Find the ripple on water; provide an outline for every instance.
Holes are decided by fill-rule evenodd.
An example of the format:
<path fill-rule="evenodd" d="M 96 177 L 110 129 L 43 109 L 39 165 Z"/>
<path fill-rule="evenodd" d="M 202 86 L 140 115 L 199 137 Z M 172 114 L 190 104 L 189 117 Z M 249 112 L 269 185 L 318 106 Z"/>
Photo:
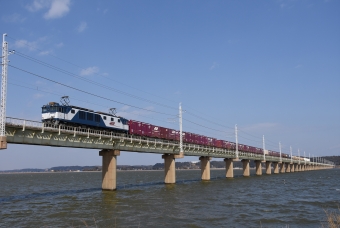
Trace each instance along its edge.
<path fill-rule="evenodd" d="M 10 182 L 0 174 L 0 183 L 11 183 L 0 188 L 1 227 L 18 227 L 52 226 L 56 227 L 75 226 L 84 226 L 84 220 L 89 227 L 177 227 L 287 227 L 320 227 L 325 217 L 324 209 L 328 208 L 337 210 L 339 203 L 339 189 L 340 176 L 336 170 L 314 171 L 312 176 L 307 172 L 300 172 L 296 173 L 244 178 L 242 176 L 231 179 L 224 178 L 224 170 L 212 170 L 212 176 L 217 178 L 203 183 L 199 179 L 200 171 L 179 171 L 178 176 L 179 183 L 175 185 L 163 185 L 164 172 L 118 172 L 118 190 L 114 192 L 102 192 L 100 188 L 101 182 L 101 173 L 51 174 L 30 175 L 27 182 L 28 175 L 12 175 Z M 315 172 L 318 176 L 315 180 Z"/>

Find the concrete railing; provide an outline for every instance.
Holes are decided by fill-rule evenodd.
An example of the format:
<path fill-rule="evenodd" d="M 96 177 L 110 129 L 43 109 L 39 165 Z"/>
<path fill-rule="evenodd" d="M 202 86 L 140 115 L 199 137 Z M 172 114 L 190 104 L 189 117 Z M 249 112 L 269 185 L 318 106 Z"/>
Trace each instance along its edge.
<path fill-rule="evenodd" d="M 113 140 L 119 140 L 122 142 L 126 142 L 143 144 L 150 145 L 158 145 L 160 144 L 170 146 L 179 149 L 179 142 L 172 141 L 155 138 L 150 138 L 130 135 L 123 133 L 116 133 L 109 131 L 87 128 L 76 127 L 63 125 L 56 125 L 42 122 L 9 117 L 6 117 L 6 126 L 10 126 L 20 128 L 25 132 L 26 128 L 38 130 L 42 133 L 46 131 L 51 132 L 55 132 L 59 134 L 63 133 L 71 134 L 74 136 L 82 135 L 80 136 L 103 138 Z M 225 157 L 226 155 L 231 158 L 236 158 L 236 152 L 235 150 L 212 147 L 194 144 L 183 143 L 183 148 L 184 152 L 192 155 L 197 154 L 203 153 L 213 157 Z M 238 153 L 240 159 L 259 160 L 266 160 L 273 162 L 279 162 L 290 163 L 292 159 L 288 158 L 283 158 L 265 155 L 265 159 L 264 158 L 263 154 L 258 154 L 240 151 Z M 322 163 L 308 162 L 306 164 L 313 165 L 326 165 Z M 298 163 L 298 160 L 293 160 L 293 163 Z M 305 164 L 305 162 L 300 162 L 300 164 Z"/>

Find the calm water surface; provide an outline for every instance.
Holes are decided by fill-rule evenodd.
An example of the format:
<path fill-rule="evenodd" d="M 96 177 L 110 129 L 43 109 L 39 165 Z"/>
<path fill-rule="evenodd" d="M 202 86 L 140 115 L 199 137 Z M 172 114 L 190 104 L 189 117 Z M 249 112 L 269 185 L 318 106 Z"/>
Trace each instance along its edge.
<path fill-rule="evenodd" d="M 200 170 L 176 171 L 177 179 L 177 185 L 163 185 L 164 171 L 122 171 L 117 174 L 118 190 L 113 192 L 101 191 L 101 172 L 61 173 L 13 174 L 0 174 L 0 227 L 321 227 L 326 218 L 324 209 L 337 210 L 340 203 L 340 169 L 312 171 L 270 175 L 242 177 L 240 170 L 235 170 L 236 176 L 233 180 L 224 178 L 224 170 L 211 170 L 212 181 L 203 182 L 199 180 Z"/>

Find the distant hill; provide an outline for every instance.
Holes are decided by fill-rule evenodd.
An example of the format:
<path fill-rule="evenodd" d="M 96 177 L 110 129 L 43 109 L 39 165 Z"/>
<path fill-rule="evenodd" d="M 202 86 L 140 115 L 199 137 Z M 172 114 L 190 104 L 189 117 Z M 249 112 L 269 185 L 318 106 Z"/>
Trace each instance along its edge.
<path fill-rule="evenodd" d="M 335 165 L 340 165 L 340 156 L 323 156 L 325 157 L 321 157 L 335 163 Z"/>
<path fill-rule="evenodd" d="M 103 167 L 99 166 L 58 166 L 56 167 L 52 167 L 48 169 L 43 169 L 27 168 L 23 169 L 11 170 L 0 171 L 0 173 L 27 172 L 53 172 L 86 171 L 101 171 Z M 117 165 L 118 170 L 164 170 L 164 163 L 157 163 L 154 165 Z M 176 169 L 200 169 L 200 162 L 192 163 L 194 162 L 176 162 Z M 325 156 L 321 158 L 323 158 L 333 162 L 338 166 L 340 166 L 340 156 Z M 225 161 L 211 161 L 211 168 L 225 168 Z M 234 162 L 234 167 L 242 167 L 241 161 L 236 161 L 238 162 Z M 250 167 L 252 168 L 256 167 L 254 161 L 250 161 Z"/>
<path fill-rule="evenodd" d="M 47 170 L 51 171 L 53 170 L 55 172 L 73 171 L 99 171 L 101 170 L 101 166 L 58 166 L 56 167 L 52 167 L 49 169 Z"/>
<path fill-rule="evenodd" d="M 5 173 L 16 172 L 14 173 L 22 172 L 26 172 L 24 173 L 31 172 L 44 172 L 48 171 L 48 169 L 44 169 L 28 168 L 24 168 L 26 169 L 22 169 L 8 170 L 0 171 L 1 174 L 1 172 Z"/>

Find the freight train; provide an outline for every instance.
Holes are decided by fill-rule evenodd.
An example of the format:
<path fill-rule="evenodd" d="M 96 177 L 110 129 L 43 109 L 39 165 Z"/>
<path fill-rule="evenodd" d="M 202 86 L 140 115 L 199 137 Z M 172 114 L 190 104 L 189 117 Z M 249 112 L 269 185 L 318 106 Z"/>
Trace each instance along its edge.
<path fill-rule="evenodd" d="M 129 120 L 123 117 L 117 116 L 113 113 L 96 112 L 92 110 L 66 104 L 60 104 L 56 102 L 50 102 L 46 105 L 43 105 L 42 110 L 42 122 L 58 125 L 61 124 L 70 126 L 86 128 L 88 127 L 108 131 L 120 132 L 125 134 L 146 137 L 156 138 L 174 141 L 180 141 L 180 133 L 178 130 L 157 126 L 151 124 L 133 120 Z M 236 149 L 236 143 L 205 136 L 188 132 L 182 132 L 183 143 L 190 143 L 205 146 L 234 150 Z M 259 148 L 242 144 L 238 144 L 238 151 L 259 154 L 264 154 L 263 148 Z M 280 153 L 270 150 L 265 153 L 270 156 L 280 157 Z M 282 153 L 282 158 L 290 158 L 290 155 Z M 293 156 L 294 161 L 302 158 L 300 158 Z"/>

